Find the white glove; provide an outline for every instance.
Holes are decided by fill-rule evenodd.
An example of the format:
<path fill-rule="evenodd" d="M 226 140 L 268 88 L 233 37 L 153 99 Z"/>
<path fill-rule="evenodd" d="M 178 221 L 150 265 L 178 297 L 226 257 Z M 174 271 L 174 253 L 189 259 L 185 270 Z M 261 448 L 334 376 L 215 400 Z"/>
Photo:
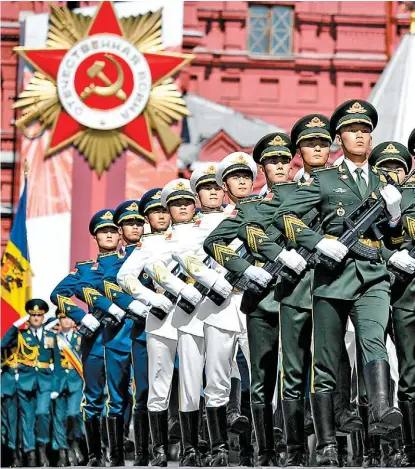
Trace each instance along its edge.
<path fill-rule="evenodd" d="M 278 259 L 285 265 L 292 270 L 299 274 L 306 268 L 307 264 L 303 257 L 297 253 L 294 249 L 288 251 L 284 249 L 277 257 L 276 260 Z"/>
<path fill-rule="evenodd" d="M 81 323 L 93 332 L 97 330 L 99 328 L 100 324 L 98 320 L 91 314 L 87 314 L 82 318 Z"/>
<path fill-rule="evenodd" d="M 154 296 L 152 296 L 151 301 L 151 305 L 156 308 L 160 309 L 166 313 L 167 314 L 171 311 L 174 305 L 173 304 L 170 300 L 163 295 L 154 293 Z"/>
<path fill-rule="evenodd" d="M 182 297 L 193 305 L 196 306 L 197 303 L 202 300 L 202 296 L 200 293 L 193 285 L 189 284 L 188 284 L 181 290 L 180 294 Z"/>
<path fill-rule="evenodd" d="M 219 275 L 217 279 L 212 288 L 212 289 L 224 298 L 227 298 L 232 291 L 233 288 L 231 284 L 221 275 Z"/>
<path fill-rule="evenodd" d="M 348 248 L 340 242 L 334 239 L 323 238 L 316 246 L 316 249 L 323 254 L 338 262 L 340 262 L 346 255 L 348 251 Z"/>
<path fill-rule="evenodd" d="M 390 258 L 388 262 L 397 268 L 411 274 L 415 272 L 415 259 L 411 257 L 406 249 L 399 251 L 395 252 Z"/>
<path fill-rule="evenodd" d="M 109 309 L 108 312 L 114 316 L 115 316 L 118 321 L 121 322 L 125 315 L 125 311 L 124 311 L 116 305 L 114 304 L 112 304 Z"/>
<path fill-rule="evenodd" d="M 402 196 L 398 189 L 392 185 L 389 184 L 380 189 L 380 193 L 383 199 L 385 200 L 387 209 L 393 220 L 399 219 L 401 215 L 401 210 L 400 205 Z"/>
<path fill-rule="evenodd" d="M 149 307 L 137 300 L 134 300 L 129 304 L 128 309 L 129 310 L 137 316 L 144 317 L 142 318 L 147 318 L 149 311 Z"/>
<path fill-rule="evenodd" d="M 18 320 L 13 323 L 13 327 L 14 325 L 17 329 L 18 328 L 28 321 L 30 315 L 26 314 L 28 315 L 26 315 L 22 317 Z"/>
<path fill-rule="evenodd" d="M 245 275 L 251 280 L 252 280 L 261 286 L 265 288 L 271 280 L 272 276 L 262 268 L 260 267 L 250 265 L 245 271 L 244 274 Z"/>
<path fill-rule="evenodd" d="M 59 395 L 59 393 L 55 391 L 51 392 L 50 396 L 51 400 L 55 400 Z"/>

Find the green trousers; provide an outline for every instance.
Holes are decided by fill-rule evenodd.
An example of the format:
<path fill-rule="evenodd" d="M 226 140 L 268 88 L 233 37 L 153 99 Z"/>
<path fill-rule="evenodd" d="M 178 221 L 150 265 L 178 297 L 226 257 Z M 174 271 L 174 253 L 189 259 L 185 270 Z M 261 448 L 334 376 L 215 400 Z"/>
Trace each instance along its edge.
<path fill-rule="evenodd" d="M 311 363 L 312 314 L 310 309 L 297 308 L 285 305 L 280 305 L 281 351 L 281 391 L 282 399 L 291 400 L 304 398 L 306 392 L 309 372 Z"/>
<path fill-rule="evenodd" d="M 363 366 L 374 360 L 389 360 L 385 345 L 385 331 L 388 323 L 390 298 L 388 292 L 380 290 L 371 289 L 363 294 L 356 300 L 343 300 L 318 297 L 313 296 L 313 347 L 311 392 L 333 392 L 335 389 L 347 320 L 350 316 L 356 332 L 356 345 L 359 351 Z"/>
<path fill-rule="evenodd" d="M 278 314 L 258 315 L 254 313 L 247 316 L 247 329 L 250 352 L 251 372 L 251 405 L 271 405 L 277 380 L 278 368 L 279 340 L 279 321 Z"/>

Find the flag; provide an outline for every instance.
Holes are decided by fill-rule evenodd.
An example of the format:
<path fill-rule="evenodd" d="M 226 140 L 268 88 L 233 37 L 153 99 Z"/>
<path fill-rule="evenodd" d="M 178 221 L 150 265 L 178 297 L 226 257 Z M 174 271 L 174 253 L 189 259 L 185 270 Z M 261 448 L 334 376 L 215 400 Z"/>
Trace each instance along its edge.
<path fill-rule="evenodd" d="M 25 177 L 23 193 L 20 198 L 17 210 L 11 231 L 9 240 L 5 250 L 1 265 L 1 336 L 3 336 L 16 320 L 25 315 L 25 304 L 31 297 L 31 272 L 28 249 L 26 223 L 27 189 L 27 177 Z"/>

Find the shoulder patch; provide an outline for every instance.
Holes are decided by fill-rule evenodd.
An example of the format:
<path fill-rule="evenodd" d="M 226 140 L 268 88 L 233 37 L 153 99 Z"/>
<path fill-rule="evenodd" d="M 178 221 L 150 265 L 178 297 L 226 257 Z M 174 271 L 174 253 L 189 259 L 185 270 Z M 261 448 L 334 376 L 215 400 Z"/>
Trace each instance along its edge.
<path fill-rule="evenodd" d="M 83 261 L 79 261 L 74 265 L 78 266 L 76 265 L 81 265 L 92 264 L 96 262 L 93 258 L 92 260 Z"/>

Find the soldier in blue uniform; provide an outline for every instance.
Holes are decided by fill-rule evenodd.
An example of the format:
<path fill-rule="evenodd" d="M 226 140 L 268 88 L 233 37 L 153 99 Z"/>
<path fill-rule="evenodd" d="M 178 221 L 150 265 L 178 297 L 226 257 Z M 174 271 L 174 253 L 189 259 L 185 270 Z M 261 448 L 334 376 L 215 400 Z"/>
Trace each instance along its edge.
<path fill-rule="evenodd" d="M 114 214 L 114 222 L 118 227 L 121 237 L 122 249 L 100 254 L 97 260 L 98 265 L 97 274 L 99 280 L 96 285 L 98 290 L 105 294 L 107 298 L 123 310 L 128 312 L 128 317 L 123 316 L 121 322 L 115 326 L 105 326 L 103 341 L 105 352 L 106 381 L 108 393 L 107 403 L 107 419 L 110 455 L 110 466 L 117 466 L 124 465 L 123 445 L 124 427 L 124 418 L 129 402 L 129 393 L 131 369 L 131 360 L 132 338 L 140 338 L 144 335 L 145 321 L 149 308 L 133 298 L 119 287 L 116 281 L 117 274 L 125 260 L 135 248 L 144 231 L 144 218 L 139 212 L 139 200 L 130 200 L 119 205 Z M 144 439 L 141 435 L 140 442 L 136 447 L 136 465 L 148 465 L 148 442 L 144 445 Z M 143 358 L 137 357 L 137 366 L 143 368 Z M 140 436 L 140 431 L 137 425 L 137 430 Z"/>
<path fill-rule="evenodd" d="M 17 467 L 21 466 L 18 449 L 18 407 L 17 386 L 16 377 L 18 377 L 17 370 L 18 362 L 17 360 L 16 347 L 3 347 L 2 343 L 1 358 L 1 410 L 2 442 L 7 448 L 11 450 L 11 454 L 10 467 Z M 27 320 L 28 316 L 24 318 Z"/>
<path fill-rule="evenodd" d="M 58 346 L 61 352 L 61 356 L 62 376 L 58 383 L 59 391 L 59 395 L 54 402 L 53 425 L 53 449 L 58 450 L 59 454 L 58 467 L 64 467 L 68 465 L 68 449 L 69 451 L 69 461 L 71 465 L 77 465 L 83 462 L 83 456 L 78 442 L 83 436 L 80 408 L 82 398 L 83 378 L 81 360 L 81 346 L 82 336 L 74 328 L 74 321 L 61 312 L 57 313 L 61 330 L 57 335 Z"/>
<path fill-rule="evenodd" d="M 90 337 L 84 337 L 81 344 L 84 381 L 82 408 L 88 449 L 89 466 L 99 467 L 104 465 L 101 439 L 101 417 L 103 413 L 105 402 L 105 387 L 106 381 L 104 359 L 103 330 L 99 321 L 91 314 L 87 314 L 72 300 L 72 296 L 76 296 L 87 304 L 91 312 L 98 310 L 103 311 L 116 320 L 122 320 L 124 312 L 96 289 L 96 285 L 99 281 L 98 264 L 95 260 L 76 262 L 75 268 L 56 286 L 51 295 L 51 301 L 63 312 L 77 324 L 81 324 L 95 334 Z M 113 223 L 113 210 L 105 209 L 96 213 L 92 218 L 89 225 L 89 230 L 98 246 L 100 253 L 115 251 L 119 241 L 118 227 Z"/>
<path fill-rule="evenodd" d="M 32 467 L 48 467 L 49 463 L 46 454 L 46 446 L 50 441 L 51 399 L 55 399 L 58 395 L 56 384 L 61 376 L 61 369 L 60 356 L 55 335 L 42 327 L 44 315 L 49 309 L 47 303 L 40 299 L 32 299 L 27 302 L 25 308 L 29 316 L 29 326 L 27 330 L 19 331 L 20 327 L 26 319 L 16 321 L 13 326 L 5 335 L 2 341 L 2 347 L 17 347 L 18 373 L 17 387 L 20 415 L 19 421 L 23 436 L 23 450 L 27 457 L 27 466 Z M 39 460 L 36 464 L 36 445 L 38 452 Z"/>

